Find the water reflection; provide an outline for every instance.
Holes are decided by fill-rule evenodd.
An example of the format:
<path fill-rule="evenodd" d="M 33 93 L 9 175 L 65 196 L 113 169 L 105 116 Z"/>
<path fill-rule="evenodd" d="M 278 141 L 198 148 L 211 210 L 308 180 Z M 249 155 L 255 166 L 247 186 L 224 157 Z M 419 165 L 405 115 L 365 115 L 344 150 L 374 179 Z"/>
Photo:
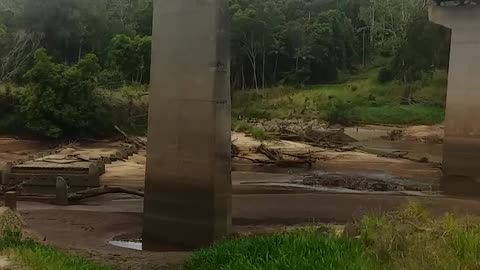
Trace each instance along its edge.
<path fill-rule="evenodd" d="M 133 237 L 129 235 L 120 235 L 107 243 L 111 245 L 117 247 L 141 251 L 167 252 L 179 252 L 190 251 L 193 249 L 184 247 L 177 245 L 168 245 L 163 243 L 161 244 L 153 240 L 143 240 L 142 237 Z"/>
<path fill-rule="evenodd" d="M 113 240 L 108 242 L 110 243 L 108 244 L 118 247 L 130 249 L 142 251 L 143 250 L 143 246 L 142 242 L 132 241 L 121 241 Z"/>

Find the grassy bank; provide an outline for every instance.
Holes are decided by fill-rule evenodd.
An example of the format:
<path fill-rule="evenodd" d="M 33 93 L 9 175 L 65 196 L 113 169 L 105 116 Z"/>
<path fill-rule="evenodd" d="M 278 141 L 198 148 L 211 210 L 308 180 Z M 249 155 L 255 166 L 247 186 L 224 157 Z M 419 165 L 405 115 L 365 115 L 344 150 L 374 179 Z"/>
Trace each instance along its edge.
<path fill-rule="evenodd" d="M 446 85 L 446 74 L 441 72 L 436 73 L 433 77 L 417 83 L 410 88 L 414 89 L 413 97 L 416 104 L 412 105 L 404 105 L 402 97 L 406 87 L 398 82 L 380 83 L 377 79 L 377 70 L 373 70 L 368 73 L 347 79 L 337 84 L 322 85 L 299 89 L 284 87 L 260 90 L 245 90 L 233 92 L 232 111 L 233 123 L 240 119 L 287 119 L 324 120 L 334 124 L 338 123 L 347 125 L 359 123 L 396 124 L 434 124 L 443 122 Z M 131 134 L 145 135 L 147 129 L 148 113 L 148 87 L 144 85 L 123 86 L 115 89 L 99 88 L 95 90 L 95 104 L 91 104 L 92 116 L 88 119 L 88 125 L 80 130 L 86 134 L 73 133 L 79 137 L 107 137 L 118 134 L 114 128 L 115 124 Z M 5 84 L 0 86 L 0 133 L 16 135 L 37 135 L 34 130 L 28 128 L 32 125 L 31 114 L 26 114 L 24 110 L 28 100 L 26 88 Z M 267 139 L 266 133 L 261 130 L 249 130 L 249 134 L 253 134 L 260 139 Z M 58 112 L 51 118 L 58 119 L 63 112 Z M 40 119 L 47 123 L 53 119 Z M 68 134 L 68 124 L 63 132 Z"/>
<path fill-rule="evenodd" d="M 480 253 L 480 219 L 471 217 L 467 218 L 459 218 L 449 215 L 434 219 L 422 204 L 412 203 L 400 211 L 380 216 L 373 215 L 365 216 L 358 224 L 353 225 L 340 236 L 323 228 L 314 227 L 267 236 L 242 237 L 224 240 L 207 249 L 196 252 L 185 264 L 184 270 L 229 269 L 233 270 L 260 269 L 361 269 L 423 270 L 435 269 L 454 270 L 459 269 L 470 270 L 479 269 Z"/>
<path fill-rule="evenodd" d="M 348 124 L 359 122 L 394 124 L 433 124 L 442 122 L 444 117 L 444 108 L 446 88 L 446 74 L 442 72 L 435 73 L 433 77 L 413 85 L 415 105 L 402 105 L 405 86 L 398 82 L 382 83 L 377 81 L 377 71 L 373 70 L 369 73 L 359 77 L 350 79 L 343 83 L 339 84 L 323 85 L 301 89 L 287 88 L 277 88 L 261 90 L 250 90 L 236 91 L 233 95 L 233 118 L 270 119 L 274 118 L 285 119 L 297 118 L 308 119 L 317 119 Z"/>
<path fill-rule="evenodd" d="M 377 269 L 378 265 L 374 257 L 364 252 L 363 247 L 359 242 L 351 239 L 335 237 L 321 234 L 312 228 L 299 231 L 269 236 L 261 236 L 228 240 L 218 243 L 213 247 L 203 251 L 196 252 L 185 265 L 184 270 L 205 270 L 218 269 L 241 270 L 262 269 L 266 270 L 283 269 L 322 269 L 326 270 L 343 269 L 355 269 L 362 270 Z"/>
<path fill-rule="evenodd" d="M 4 262 L 7 257 L 9 266 L 0 266 L 0 269 L 6 269 L 15 270 L 19 269 L 26 270 L 113 270 L 113 268 L 96 264 L 84 258 L 64 252 L 60 250 L 31 239 L 21 233 L 24 228 L 24 223 L 18 215 L 6 208 L 0 208 L 0 255 Z"/>
<path fill-rule="evenodd" d="M 98 265 L 84 258 L 67 254 L 54 248 L 38 243 L 32 240 L 23 239 L 20 233 L 11 231 L 5 233 L 0 240 L 0 247 L 1 253 L 8 257 L 15 265 L 25 270 L 114 270 L 114 268 Z"/>

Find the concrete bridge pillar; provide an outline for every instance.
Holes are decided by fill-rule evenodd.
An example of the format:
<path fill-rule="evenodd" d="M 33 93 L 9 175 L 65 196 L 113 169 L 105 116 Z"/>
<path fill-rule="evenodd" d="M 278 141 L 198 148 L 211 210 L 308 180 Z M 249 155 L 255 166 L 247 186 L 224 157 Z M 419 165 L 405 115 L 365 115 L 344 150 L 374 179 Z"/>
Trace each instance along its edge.
<path fill-rule="evenodd" d="M 154 250 L 171 245 L 189 247 L 196 247 L 206 245 L 228 233 L 231 226 L 231 180 L 230 117 L 229 45 L 228 12 L 226 0 L 154 0 L 154 15 L 149 119 L 143 238 L 144 248 Z"/>
<path fill-rule="evenodd" d="M 480 5 L 465 5 L 444 7 L 433 4 L 430 10 L 430 20 L 436 23 L 452 29 L 452 34 L 446 111 L 443 165 L 445 175 L 451 179 L 461 179 L 480 180 Z"/>

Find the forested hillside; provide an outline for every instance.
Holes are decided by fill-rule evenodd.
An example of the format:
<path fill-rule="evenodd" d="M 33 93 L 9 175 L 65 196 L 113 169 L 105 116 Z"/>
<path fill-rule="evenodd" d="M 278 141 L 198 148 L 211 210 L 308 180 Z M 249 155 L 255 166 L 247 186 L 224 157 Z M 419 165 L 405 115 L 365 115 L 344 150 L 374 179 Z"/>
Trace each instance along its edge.
<path fill-rule="evenodd" d="M 275 88 L 289 89 L 285 95 L 308 89 L 321 89 L 325 86 L 342 83 L 351 90 L 355 99 L 357 87 L 369 102 L 376 101 L 372 106 L 385 106 L 387 98 L 377 98 L 371 90 L 380 87 L 387 92 L 391 88 L 396 90 L 383 96 L 390 97 L 395 94 L 395 102 L 403 106 L 443 106 L 440 100 L 426 100 L 415 95 L 436 83 L 435 90 L 444 88 L 441 76 L 447 68 L 449 47 L 449 31 L 429 22 L 427 12 L 430 1 L 421 0 L 230 0 L 232 62 L 231 79 L 234 92 L 234 111 L 237 118 L 256 116 L 247 112 L 257 105 L 244 101 L 250 96 L 275 92 Z M 0 131 L 57 138 L 67 136 L 107 136 L 112 134 L 114 125 L 118 125 L 132 132 L 143 133 L 146 129 L 151 37 L 152 0 L 0 0 Z M 330 108 L 338 109 L 341 103 L 351 101 L 342 93 L 342 100 L 327 102 L 308 101 L 311 107 L 325 106 L 320 111 Z M 303 114 L 297 112 L 294 117 L 325 118 L 325 114 L 317 114 L 308 108 Z M 259 108 L 268 118 L 268 108 Z"/>

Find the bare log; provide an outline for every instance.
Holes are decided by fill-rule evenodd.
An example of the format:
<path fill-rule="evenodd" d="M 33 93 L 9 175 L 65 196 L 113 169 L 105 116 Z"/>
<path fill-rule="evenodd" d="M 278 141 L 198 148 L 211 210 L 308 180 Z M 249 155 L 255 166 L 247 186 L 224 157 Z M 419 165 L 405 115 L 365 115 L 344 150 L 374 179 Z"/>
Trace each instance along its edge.
<path fill-rule="evenodd" d="M 117 126 L 114 126 L 114 127 L 118 132 L 124 136 L 126 141 L 135 145 L 140 148 L 145 148 L 146 146 L 146 142 L 138 137 L 129 135 L 124 131 Z"/>
<path fill-rule="evenodd" d="M 321 158 L 315 157 L 314 158 L 314 154 L 320 153 L 328 151 L 329 150 L 319 150 L 317 151 L 311 151 L 304 153 L 284 153 L 283 151 L 282 155 L 299 159 L 312 159 L 317 160 Z"/>
<path fill-rule="evenodd" d="M 308 143 L 313 146 L 319 147 L 330 148 L 336 148 L 345 146 L 349 142 L 353 142 L 355 140 L 345 135 L 344 130 L 345 129 L 320 131 L 312 130 L 308 130 L 300 132 L 296 132 L 288 129 L 283 130 L 284 133 L 274 134 L 275 137 L 282 140 L 299 141 Z"/>
<path fill-rule="evenodd" d="M 27 181 L 24 181 L 17 184 L 11 185 L 4 185 L 0 186 L 0 194 L 3 194 L 12 191 L 17 191 L 22 189 L 25 184 L 27 184 Z"/>
<path fill-rule="evenodd" d="M 280 160 L 270 160 L 254 159 L 246 157 L 239 156 L 235 156 L 235 158 L 247 160 L 252 162 L 256 164 L 265 165 L 269 165 L 281 167 L 291 168 L 295 167 L 296 168 L 308 167 L 309 169 L 312 165 L 312 162 L 304 160 L 288 160 L 284 159 Z"/>
<path fill-rule="evenodd" d="M 278 134 L 273 134 L 274 137 L 281 140 L 294 141 L 303 141 L 303 138 L 300 136 L 296 134 L 286 134 L 276 133 Z"/>
<path fill-rule="evenodd" d="M 257 153 L 263 154 L 270 160 L 261 162 L 267 164 L 274 164 L 280 167 L 302 167 L 307 166 L 310 168 L 316 160 L 312 155 L 305 157 L 297 157 L 289 155 L 295 159 L 287 159 L 283 157 L 284 154 L 277 150 L 269 148 L 264 144 L 262 144 L 256 149 Z"/>
<path fill-rule="evenodd" d="M 265 144 L 261 144 L 257 149 L 257 152 L 262 154 L 264 155 L 271 160 L 281 160 L 282 158 L 279 152 L 278 151 L 273 149 L 267 148 Z"/>
<path fill-rule="evenodd" d="M 141 197 L 144 197 L 144 192 L 139 191 L 118 186 L 104 186 L 102 187 L 89 189 L 84 191 L 76 192 L 78 193 L 70 194 L 68 197 L 69 202 L 74 202 L 89 198 L 95 197 L 107 194 L 117 193 L 121 193 L 133 195 Z"/>
<path fill-rule="evenodd" d="M 240 152 L 240 150 L 232 141 L 231 148 L 232 157 L 238 156 Z"/>

